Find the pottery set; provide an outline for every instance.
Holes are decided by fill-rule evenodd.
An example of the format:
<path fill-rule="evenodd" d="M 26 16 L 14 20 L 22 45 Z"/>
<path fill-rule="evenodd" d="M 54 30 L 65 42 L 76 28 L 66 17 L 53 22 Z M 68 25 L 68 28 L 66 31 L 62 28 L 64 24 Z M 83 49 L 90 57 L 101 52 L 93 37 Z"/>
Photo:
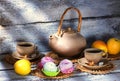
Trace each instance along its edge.
<path fill-rule="evenodd" d="M 90 68 L 95 67 L 100 67 L 105 65 L 107 61 L 108 54 L 99 49 L 95 48 L 88 48 L 84 50 L 84 57 L 78 60 L 78 63 L 82 65 L 88 67 L 92 67 Z"/>
<path fill-rule="evenodd" d="M 88 61 L 93 63 L 94 64 L 98 63 L 101 59 L 107 59 L 108 55 L 108 54 L 99 49 L 95 48 L 88 48 L 84 50 L 84 56 Z M 105 56 L 105 57 L 102 56 L 106 55 Z"/>
<path fill-rule="evenodd" d="M 61 17 L 61 19 L 58 27 L 58 31 L 54 34 L 50 35 L 49 40 L 49 47 L 50 47 L 53 54 L 56 54 L 51 56 L 53 57 L 48 57 L 46 53 L 45 57 L 41 58 L 40 62 L 38 62 L 36 69 L 32 71 L 32 74 L 41 78 L 57 79 L 66 78 L 72 75 L 72 74 L 76 69 L 80 69 L 80 71 L 89 72 L 89 73 L 98 74 L 104 74 L 110 72 L 114 67 L 114 65 L 107 60 L 108 54 L 99 49 L 95 48 L 86 48 L 87 42 L 86 44 L 86 40 L 80 33 L 80 31 L 82 19 L 80 11 L 76 8 L 72 7 L 70 7 L 66 9 Z M 22 59 L 25 58 L 30 59 L 28 60 L 34 59 L 38 56 L 36 52 L 36 48 L 35 44 L 34 44 L 30 42 L 18 42 L 16 46 L 16 52 L 12 54 L 13 57 L 18 59 Z M 62 27 L 63 19 L 65 15 L 69 10 L 75 10 L 78 14 L 78 25 L 77 30 L 74 30 L 70 27 L 69 27 L 66 29 L 62 29 Z M 84 53 L 84 57 L 82 58 L 78 57 L 77 61 L 73 61 L 73 60 L 67 58 L 74 58 L 74 56 L 83 56 L 82 53 Z"/>
<path fill-rule="evenodd" d="M 99 49 L 93 48 L 86 48 L 87 42 L 86 44 L 86 40 L 80 33 L 82 18 L 81 14 L 79 10 L 79 9 L 72 7 L 70 7 L 66 9 L 62 15 L 61 18 L 58 28 L 58 31 L 50 36 L 49 41 L 49 45 L 54 54 L 58 55 L 58 57 L 67 58 L 74 58 L 75 56 L 79 58 L 80 59 L 77 59 L 78 66 L 77 66 L 80 71 L 82 71 L 94 74 L 105 74 L 110 72 L 114 67 L 114 65 L 106 59 L 108 59 L 108 54 Z M 62 29 L 63 19 L 67 11 L 69 11 L 70 10 L 75 10 L 78 14 L 78 25 L 77 30 L 74 30 L 70 27 L 69 27 L 66 29 Z M 85 57 L 81 58 L 83 55 L 84 52 L 84 56 Z M 79 55 L 80 57 L 77 56 Z"/>
<path fill-rule="evenodd" d="M 114 64 L 111 62 L 110 62 L 107 60 L 108 54 L 99 49 L 93 48 L 88 48 L 84 50 L 84 57 L 79 59 L 78 58 L 78 63 L 77 68 L 81 70 L 79 71 L 81 71 L 93 74 L 106 74 L 113 70 L 114 68 Z"/>
<path fill-rule="evenodd" d="M 13 57 L 17 59 L 21 59 L 25 58 L 30 60 L 36 58 L 38 56 L 36 52 L 37 50 L 35 44 L 31 42 L 17 42 L 16 46 L 16 50 L 12 55 Z"/>
<path fill-rule="evenodd" d="M 95 48 L 86 48 L 84 51 L 84 55 L 83 59 L 84 57 L 83 63 L 87 64 L 91 66 L 97 65 L 101 60 L 106 59 L 107 59 L 108 55 L 108 54 L 99 49 Z M 81 63 L 82 63 L 82 62 L 81 61 Z"/>
<path fill-rule="evenodd" d="M 6 56 L 6 58 L 5 58 L 8 63 L 14 64 L 17 60 L 22 59 L 27 59 L 31 61 L 33 65 L 35 64 L 36 69 L 32 70 L 31 74 L 37 76 L 41 78 L 50 79 L 59 79 L 66 78 L 72 76 L 72 75 L 76 69 L 80 69 L 81 72 L 86 72 L 94 74 L 105 74 L 111 71 L 114 67 L 114 65 L 107 60 L 108 54 L 99 49 L 95 48 L 86 48 L 87 42 L 86 44 L 86 40 L 80 33 L 82 18 L 81 14 L 79 10 L 79 9 L 72 7 L 68 7 L 64 12 L 61 17 L 61 19 L 58 27 L 58 31 L 50 36 L 49 39 L 49 47 L 50 47 L 52 52 L 50 52 L 43 57 L 44 58 L 39 58 L 40 54 L 38 52 L 37 47 L 34 43 L 30 42 L 17 42 L 16 47 L 16 51 L 11 54 L 10 56 Z M 63 19 L 65 15 L 69 10 L 73 10 L 77 12 L 78 14 L 78 23 L 77 30 L 73 30 L 70 26 L 66 29 L 62 29 L 62 27 Z M 75 58 L 74 60 L 74 57 L 78 57 L 77 59 Z M 84 53 L 84 58 L 83 56 Z M 79 54 L 79 58 L 78 56 Z M 37 59 L 38 58 L 40 59 Z"/>

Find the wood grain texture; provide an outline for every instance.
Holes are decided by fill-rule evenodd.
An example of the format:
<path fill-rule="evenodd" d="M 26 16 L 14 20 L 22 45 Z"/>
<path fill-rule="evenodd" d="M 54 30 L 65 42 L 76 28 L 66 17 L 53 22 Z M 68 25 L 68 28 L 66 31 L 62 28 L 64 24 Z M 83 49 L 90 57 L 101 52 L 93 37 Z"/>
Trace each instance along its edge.
<path fill-rule="evenodd" d="M 18 25 L 6 26 L 2 26 L 0 33 L 1 42 L 0 45 L 0 53 L 6 52 L 8 49 L 8 51 L 13 50 L 11 51 L 15 50 L 17 40 L 18 41 L 27 41 L 35 43 L 40 51 L 46 51 L 50 50 L 49 45 L 48 47 L 49 36 L 57 32 L 59 22 L 54 22 L 50 23 L 36 23 L 32 24 Z M 87 20 L 83 20 L 82 23 L 80 34 L 82 34 L 87 40 L 88 46 L 95 40 L 100 39 L 106 41 L 111 37 L 115 37 L 120 38 L 120 27 L 119 29 L 120 23 L 120 19 L 118 18 L 109 18 L 105 19 L 97 19 Z M 63 22 L 62 30 L 70 26 L 71 27 L 75 30 L 77 29 L 77 25 L 78 23 L 77 19 L 73 20 L 68 20 Z"/>
<path fill-rule="evenodd" d="M 46 0 L 18 0 L 20 1 L 14 0 L 0 0 L 0 19 L 1 23 L 0 24 L 5 24 L 9 25 L 10 24 L 20 24 L 34 22 L 44 22 L 55 21 L 60 20 L 60 17 L 63 13 L 65 9 L 71 6 L 78 8 L 81 12 L 83 17 L 91 17 L 108 16 L 120 16 L 120 1 L 118 0 L 94 0 L 96 1 L 91 0 L 87 1 L 88 0 L 74 0 L 76 1 L 71 0 L 67 1 L 68 0 L 54 0 L 50 1 Z M 65 19 L 77 18 L 77 16 L 74 12 L 70 11 L 66 16 Z"/>
<path fill-rule="evenodd" d="M 82 81 L 102 81 L 100 80 L 105 81 L 119 81 L 120 73 L 120 63 L 119 65 L 120 60 L 115 60 L 117 61 L 112 61 L 110 62 L 114 63 L 115 67 L 115 69 L 109 73 L 104 75 L 93 75 L 85 72 L 77 71 L 76 70 L 75 74 L 68 78 L 64 79 L 60 79 L 60 81 L 64 81 L 62 80 L 67 81 L 79 81 L 77 80 Z M 21 76 L 15 73 L 13 68 L 10 68 L 14 66 L 11 65 L 11 66 L 3 61 L 2 60 L 1 62 L 2 58 L 0 58 L 0 66 L 3 66 L 1 67 L 0 68 L 0 77 L 3 77 L 1 78 L 0 79 L 2 81 L 27 81 L 25 80 L 30 81 L 52 81 L 50 80 L 42 79 L 38 77 L 34 76 L 30 74 L 26 76 Z M 0 55 L 4 57 L 6 55 Z M 54 81 L 59 81 L 57 80 L 51 80 Z"/>
<path fill-rule="evenodd" d="M 81 12 L 83 16 L 83 19 L 81 31 L 80 33 L 87 38 L 88 43 L 88 47 L 89 45 L 93 40 L 98 39 L 102 39 L 106 41 L 109 37 L 115 37 L 113 36 L 120 38 L 120 30 L 119 25 L 120 27 L 119 20 L 120 16 L 119 15 L 119 5 L 120 1 L 116 0 L 114 1 L 110 0 L 102 1 L 104 0 L 98 1 L 99 0 L 93 1 L 88 1 L 84 0 L 78 1 L 80 0 L 72 1 L 66 1 L 62 0 L 58 1 L 53 1 L 43 0 L 45 1 L 39 0 L 28 0 L 30 1 L 22 0 L 18 1 L 14 0 L 0 0 L 0 24 L 4 25 L 2 26 L 4 27 L 0 27 L 0 53 L 2 53 L 15 50 L 16 42 L 17 41 L 30 41 L 34 43 L 38 46 L 40 51 L 46 51 L 50 50 L 48 46 L 48 42 L 49 36 L 57 31 L 57 28 L 59 23 L 60 17 L 65 9 L 71 6 L 73 6 L 79 9 L 80 9 Z M 77 26 L 77 14 L 75 14 L 72 12 L 68 13 L 67 13 L 65 17 L 65 21 L 63 25 L 63 27 L 66 26 L 71 26 L 72 28 Z M 102 3 L 102 7 L 101 5 Z"/>
<path fill-rule="evenodd" d="M 113 73 L 105 75 L 94 75 L 83 73 L 78 73 L 80 74 L 84 74 L 80 76 L 81 75 L 71 77 L 64 79 L 60 79 L 59 81 L 79 81 L 77 80 L 82 81 L 102 81 L 100 80 L 105 81 L 119 81 L 120 73 Z M 0 75 L 1 74 L 3 75 L 1 77 L 3 78 L 0 78 L 1 81 L 57 81 L 59 80 L 52 80 L 44 79 L 34 76 L 30 75 L 26 76 L 20 76 L 13 72 L 15 71 L 12 70 L 8 70 L 10 71 L 0 71 Z"/>

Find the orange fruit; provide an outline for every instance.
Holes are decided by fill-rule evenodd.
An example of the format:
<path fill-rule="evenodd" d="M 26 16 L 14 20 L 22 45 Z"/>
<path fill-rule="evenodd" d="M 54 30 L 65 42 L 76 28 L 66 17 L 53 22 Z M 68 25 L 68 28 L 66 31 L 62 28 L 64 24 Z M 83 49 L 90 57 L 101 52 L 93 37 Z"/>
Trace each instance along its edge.
<path fill-rule="evenodd" d="M 21 59 L 21 60 L 16 61 L 14 65 L 14 70 L 17 74 L 22 75 L 28 75 L 31 71 L 31 64 L 29 60 L 25 59 Z"/>
<path fill-rule="evenodd" d="M 111 54 L 115 55 L 119 53 L 120 51 L 120 40 L 116 38 L 110 38 L 107 42 L 108 49 L 108 53 Z"/>
<path fill-rule="evenodd" d="M 92 45 L 93 48 L 97 48 L 104 51 L 105 53 L 109 50 L 107 50 L 107 44 L 103 41 L 101 40 L 97 40 L 93 42 Z"/>

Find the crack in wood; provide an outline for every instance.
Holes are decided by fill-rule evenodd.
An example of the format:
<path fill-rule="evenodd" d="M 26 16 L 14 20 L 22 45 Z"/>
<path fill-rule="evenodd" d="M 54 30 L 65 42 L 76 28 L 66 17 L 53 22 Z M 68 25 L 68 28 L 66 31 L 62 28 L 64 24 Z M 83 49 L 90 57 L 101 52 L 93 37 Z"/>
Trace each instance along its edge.
<path fill-rule="evenodd" d="M 120 14 L 115 14 L 111 15 L 108 15 L 102 16 L 88 17 L 83 17 L 82 20 L 97 20 L 111 18 L 120 18 Z M 2 26 L 7 27 L 5 26 L 10 26 L 23 25 L 31 24 L 44 23 L 52 23 L 59 22 L 61 20 L 56 20 L 54 21 L 50 21 L 42 22 L 40 21 L 27 23 L 19 24 L 2 24 Z M 70 19 L 64 19 L 64 21 L 75 21 L 79 19 L 77 18 L 74 18 Z"/>

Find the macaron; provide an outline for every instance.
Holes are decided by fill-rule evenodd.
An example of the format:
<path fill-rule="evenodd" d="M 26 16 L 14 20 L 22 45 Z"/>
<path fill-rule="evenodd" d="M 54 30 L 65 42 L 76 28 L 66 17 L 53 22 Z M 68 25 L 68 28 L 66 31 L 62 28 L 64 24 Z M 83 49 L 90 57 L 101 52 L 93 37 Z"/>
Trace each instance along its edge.
<path fill-rule="evenodd" d="M 57 76 L 59 74 L 60 70 L 59 69 L 54 62 L 47 62 L 43 65 L 42 72 L 47 76 Z"/>
<path fill-rule="evenodd" d="M 69 59 L 65 59 L 61 61 L 59 65 L 59 67 L 62 73 L 67 74 L 72 73 L 74 70 L 74 66 L 72 62 L 72 61 L 69 60 Z"/>
<path fill-rule="evenodd" d="M 38 64 L 38 68 L 41 68 L 39 69 L 43 68 L 43 65 L 47 62 L 53 62 L 54 61 L 51 57 L 45 56 L 45 58 L 44 56 Z"/>
<path fill-rule="evenodd" d="M 41 64 L 43 65 L 47 62 L 53 62 L 54 60 L 50 57 L 46 56 L 47 57 L 43 57 L 41 60 Z"/>
<path fill-rule="evenodd" d="M 57 72 L 58 69 L 55 63 L 53 62 L 46 62 L 43 66 L 44 71 Z"/>

